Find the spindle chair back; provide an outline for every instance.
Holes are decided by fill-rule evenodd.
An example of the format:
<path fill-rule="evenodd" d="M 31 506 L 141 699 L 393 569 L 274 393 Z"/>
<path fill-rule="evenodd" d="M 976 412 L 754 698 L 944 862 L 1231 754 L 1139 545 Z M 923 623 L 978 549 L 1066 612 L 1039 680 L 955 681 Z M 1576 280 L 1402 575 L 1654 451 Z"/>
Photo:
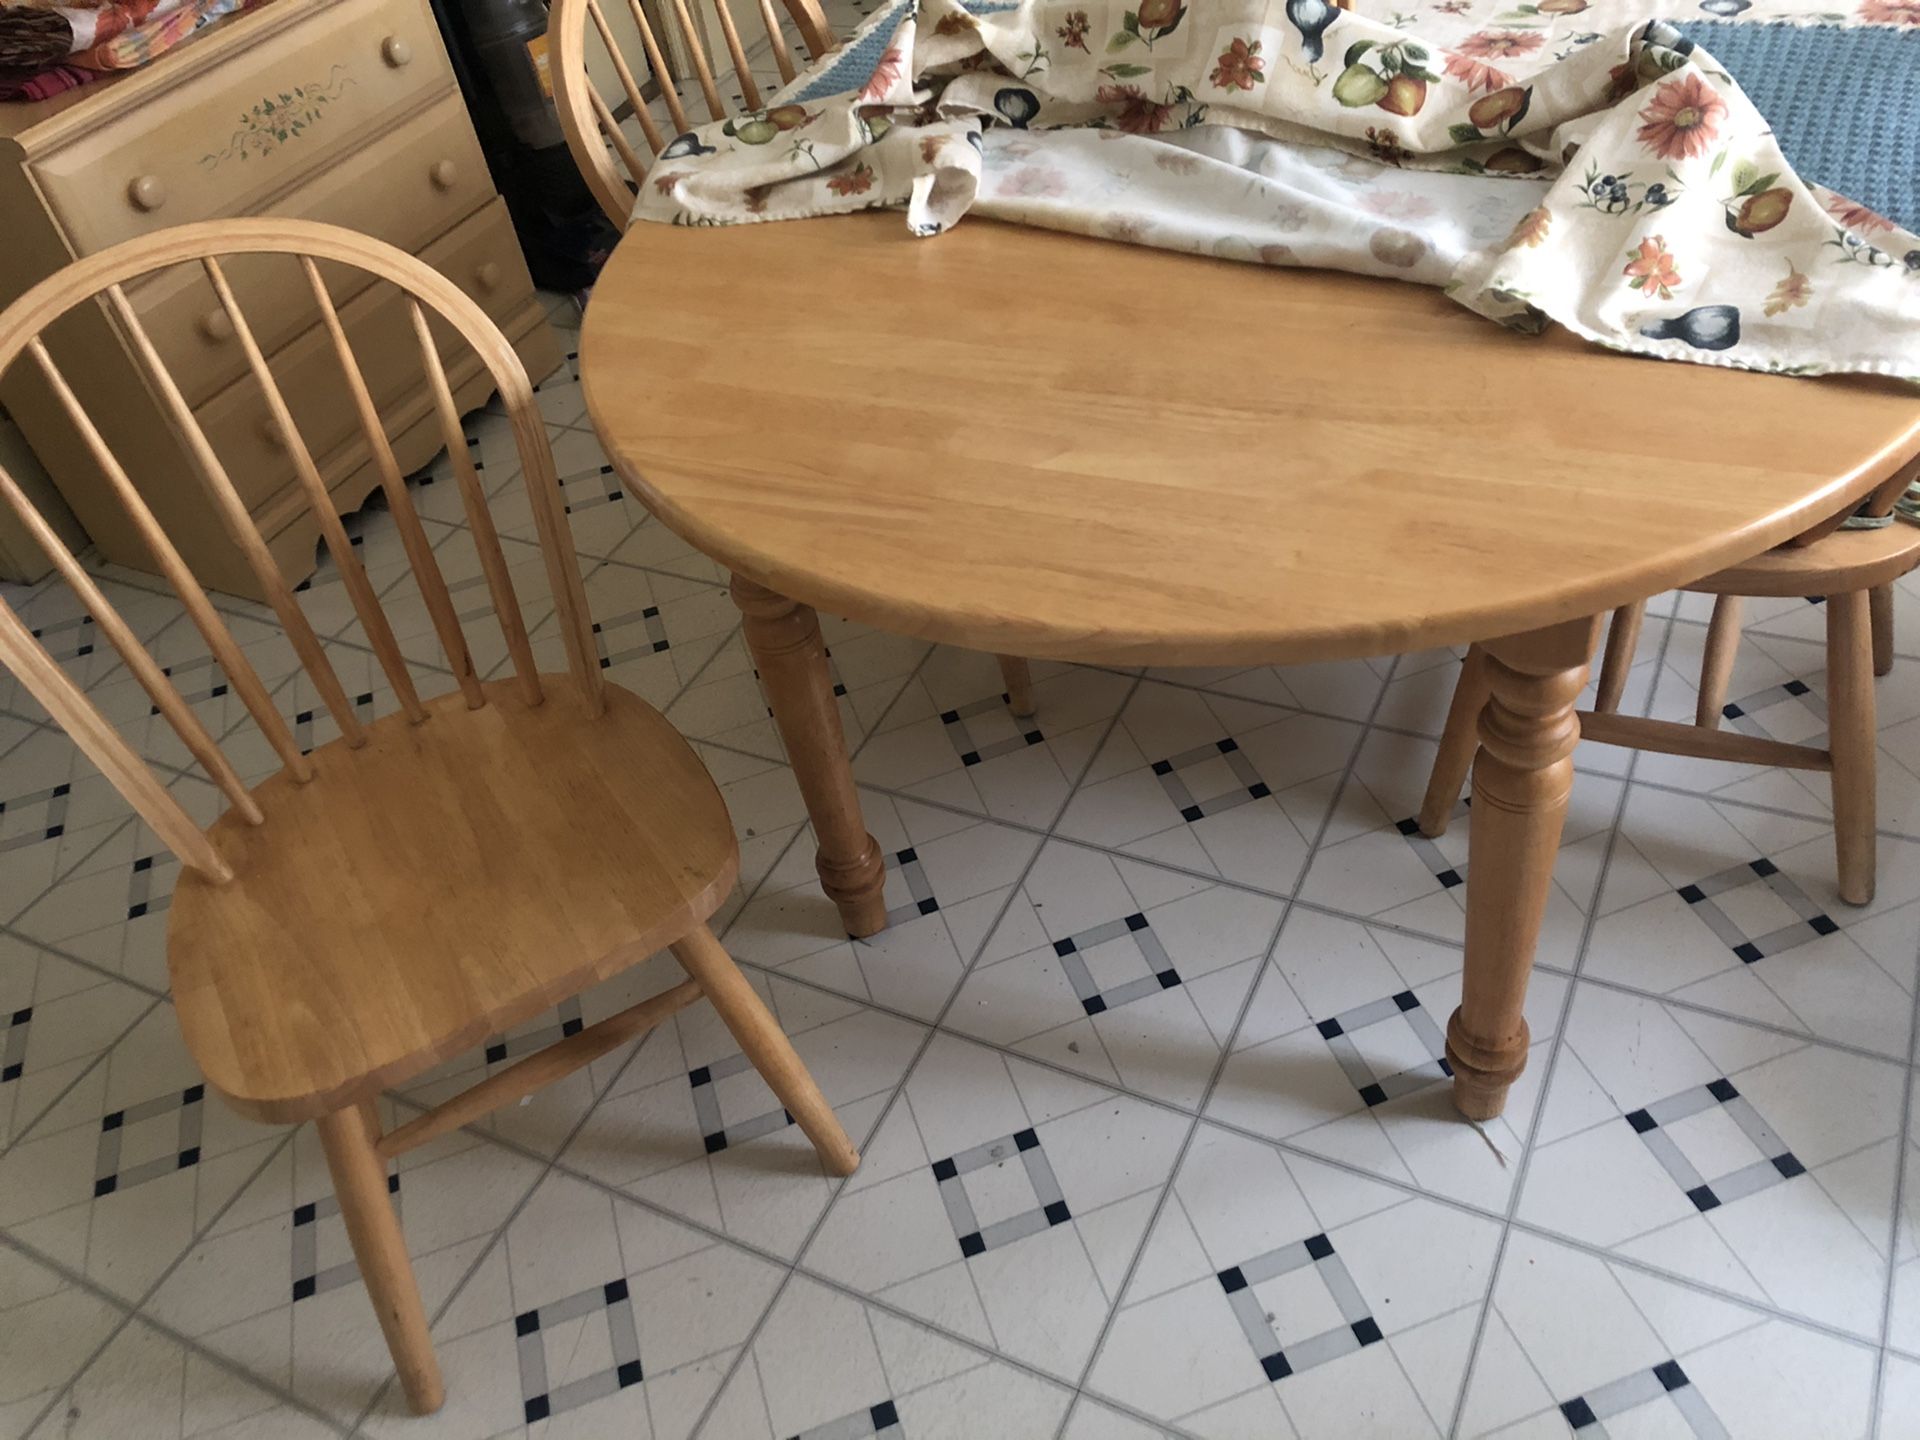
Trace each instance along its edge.
<path fill-rule="evenodd" d="M 310 681 L 350 748 L 365 744 L 365 729 L 318 636 L 276 564 L 235 483 L 140 320 L 126 287 L 151 273 L 182 264 L 201 268 L 232 328 L 363 632 L 406 717 L 417 724 L 427 716 L 399 643 L 221 262 L 237 255 L 285 255 L 289 281 L 308 291 L 327 332 L 380 476 L 381 487 L 445 656 L 469 707 L 487 699 L 445 582 L 317 261 L 370 271 L 402 289 L 461 497 L 521 694 L 530 705 L 543 695 L 526 627 L 428 316 L 449 328 L 487 364 L 513 427 L 571 673 L 589 708 L 601 708 L 603 688 L 583 585 L 567 531 L 553 460 L 525 372 L 484 311 L 448 279 L 391 247 L 352 232 L 304 222 L 262 219 L 203 222 L 102 252 L 56 274 L 21 297 L 0 319 L 0 371 L 29 362 L 41 373 L 252 719 L 294 779 L 309 780 L 313 771 L 255 669 L 40 338 L 67 311 L 88 302 L 103 304 L 119 325 L 198 471 L 211 506 L 241 552 Z M 88 715 L 88 705 L 8 611 L 0 616 L 0 661 L 4 661 L 189 867 L 224 880 L 224 864 L 122 739 Z M 231 763 L 95 582 L 9 474 L 0 467 L 0 496 L 83 603 L 124 664 L 230 804 L 252 825 L 264 818 Z"/>
<path fill-rule="evenodd" d="M 0 600 L 0 659 L 184 864 L 168 912 L 168 967 L 183 1037 L 212 1089 L 243 1114 L 273 1122 L 316 1121 L 354 1251 L 411 1405 L 436 1409 L 443 1393 L 422 1304 L 385 1180 L 390 1158 L 537 1090 L 706 997 L 833 1173 L 850 1174 L 859 1156 L 773 1018 L 706 924 L 736 881 L 739 849 L 719 791 L 691 749 L 652 708 L 605 677 L 541 413 L 515 350 L 475 302 L 426 264 L 379 240 L 311 222 L 253 217 L 159 231 L 84 259 L 33 287 L 0 315 L 0 374 L 16 363 L 37 367 L 281 767 L 251 787 L 103 590 L 2 466 L 0 494 L 225 800 L 227 812 L 203 829 L 12 608 Z M 398 712 L 366 721 L 129 297 L 139 279 L 180 264 L 199 268 L 228 318 Z M 259 671 L 142 496 L 135 457 L 116 453 L 42 343 L 45 330 L 81 305 L 103 305 L 144 371 L 340 737 L 310 750 L 300 744 Z M 229 280 L 230 261 L 264 255 L 310 296 L 374 458 L 393 523 L 453 681 L 450 694 L 423 699 L 374 586 Z M 506 678 L 485 680 L 321 266 L 354 268 L 396 287 L 405 306 L 510 665 Z M 450 384 L 445 350 L 472 349 L 491 376 L 518 449 L 567 668 L 542 673 Z M 374 1104 L 380 1093 L 668 947 L 689 978 L 521 1060 L 383 1135 Z"/>
<path fill-rule="evenodd" d="M 549 21 L 555 100 L 572 157 L 610 220 L 624 230 L 637 189 L 652 161 L 698 123 L 750 116 L 763 111 L 765 98 L 753 69 L 768 50 L 784 84 L 795 79 L 794 39 L 809 58 L 818 58 L 834 45 L 834 36 L 816 0 L 752 0 L 753 16 L 743 32 L 730 0 L 664 0 L 652 15 L 643 0 L 554 0 Z M 696 80 L 705 111 L 703 118 L 689 111 L 678 91 L 672 73 L 676 54 L 683 54 Z M 726 54 L 717 66 L 702 20 L 709 8 Z M 641 78 L 650 70 L 669 128 L 663 131 Z M 609 101 L 592 76 L 611 69 L 621 93 Z M 729 72 L 743 109 L 733 112 L 724 99 Z M 643 156 L 626 124 L 637 126 Z M 640 54 L 630 51 L 637 36 Z"/>

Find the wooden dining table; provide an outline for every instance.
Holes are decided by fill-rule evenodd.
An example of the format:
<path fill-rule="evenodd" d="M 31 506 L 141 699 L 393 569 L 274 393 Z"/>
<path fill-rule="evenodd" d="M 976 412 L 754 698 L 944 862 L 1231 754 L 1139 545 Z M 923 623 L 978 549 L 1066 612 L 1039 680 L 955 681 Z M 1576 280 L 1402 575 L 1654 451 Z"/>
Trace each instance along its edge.
<path fill-rule="evenodd" d="M 1758 554 L 1858 500 L 1920 453 L 1920 392 L 1895 380 L 1794 378 L 1615 355 L 1557 330 L 1538 338 L 1506 332 L 1428 288 L 1327 272 L 1267 268 L 973 219 L 934 239 L 913 239 L 897 213 L 708 229 L 635 224 L 606 266 L 585 315 L 580 362 L 589 411 L 613 466 L 663 524 L 731 570 L 745 636 L 813 823 L 820 880 L 855 938 L 884 928 L 883 855 L 863 820 L 818 625 L 818 608 L 894 633 L 994 653 L 1110 665 L 1252 666 L 1375 656 L 1481 641 L 1491 676 L 1473 782 L 1462 999 L 1446 1030 L 1456 1106 L 1474 1120 L 1499 1115 L 1529 1050 L 1522 1007 L 1572 782 L 1578 699 L 1605 614 Z"/>

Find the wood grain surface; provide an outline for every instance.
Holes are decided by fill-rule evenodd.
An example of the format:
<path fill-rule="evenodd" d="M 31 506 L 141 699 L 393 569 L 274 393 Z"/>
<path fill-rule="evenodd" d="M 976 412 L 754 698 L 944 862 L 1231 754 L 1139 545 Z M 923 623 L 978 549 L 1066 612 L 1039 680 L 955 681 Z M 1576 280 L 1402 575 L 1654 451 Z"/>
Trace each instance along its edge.
<path fill-rule="evenodd" d="M 1516 632 L 1597 614 L 1756 555 L 1860 497 L 1920 451 L 1920 392 L 1892 381 L 1792 378 L 1624 357 L 1567 336 L 1516 337 L 1428 289 L 1331 273 L 1273 270 L 971 219 L 932 241 L 910 238 L 898 214 L 708 229 L 637 225 L 617 249 L 585 314 L 581 371 L 592 417 L 619 472 L 673 530 L 739 574 L 779 594 L 892 631 L 1000 653 L 1118 663 L 1240 664 L 1383 654 Z"/>

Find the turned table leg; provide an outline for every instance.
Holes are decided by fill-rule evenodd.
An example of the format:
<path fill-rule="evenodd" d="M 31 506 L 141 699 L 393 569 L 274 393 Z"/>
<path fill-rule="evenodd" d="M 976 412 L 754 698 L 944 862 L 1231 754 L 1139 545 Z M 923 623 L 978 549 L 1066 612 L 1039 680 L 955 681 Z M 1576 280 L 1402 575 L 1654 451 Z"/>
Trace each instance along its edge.
<path fill-rule="evenodd" d="M 848 934 L 865 938 L 885 928 L 883 860 L 878 845 L 865 827 L 815 611 L 737 575 L 730 592 L 743 617 L 746 642 L 763 684 L 817 837 L 816 866 L 825 892 L 838 908 Z"/>
<path fill-rule="evenodd" d="M 1454 1104 L 1469 1119 L 1488 1120 L 1503 1112 L 1509 1088 L 1525 1067 L 1529 1038 L 1523 1005 L 1573 779 L 1572 754 L 1580 733 L 1575 711 L 1597 635 L 1599 616 L 1482 644 L 1489 697 L 1480 717 L 1480 748 L 1473 766 L 1463 999 L 1448 1024 L 1446 1052 L 1455 1073 Z"/>

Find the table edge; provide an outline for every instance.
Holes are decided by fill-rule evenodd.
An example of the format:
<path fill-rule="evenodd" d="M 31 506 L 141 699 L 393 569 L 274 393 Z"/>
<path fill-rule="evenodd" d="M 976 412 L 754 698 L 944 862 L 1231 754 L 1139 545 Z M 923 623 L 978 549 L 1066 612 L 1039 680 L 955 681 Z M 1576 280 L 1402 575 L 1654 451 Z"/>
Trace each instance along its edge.
<path fill-rule="evenodd" d="M 1016 617 L 968 612 L 963 604 L 938 607 L 904 602 L 859 584 L 858 578 L 786 562 L 714 527 L 656 487 L 633 458 L 615 451 L 600 412 L 607 406 L 588 360 L 595 313 L 589 302 L 580 332 L 580 380 L 590 422 L 614 470 L 659 522 L 710 559 L 748 580 L 817 609 L 891 633 L 983 652 L 1097 664 L 1201 666 L 1294 663 L 1390 655 L 1495 638 L 1611 611 L 1751 559 L 1859 500 L 1920 456 L 1920 391 L 1916 391 L 1913 418 L 1906 429 L 1795 503 L 1706 544 L 1687 544 L 1683 554 L 1656 555 L 1602 578 L 1565 585 L 1538 601 L 1453 609 L 1396 623 L 1372 620 L 1248 635 L 1243 616 L 1228 630 L 1128 632 L 1122 624 L 1079 633 L 1037 626 Z M 1649 363 L 1645 358 L 1619 354 L 1618 363 Z M 1843 377 L 1824 377 L 1826 383 L 1847 383 Z"/>

